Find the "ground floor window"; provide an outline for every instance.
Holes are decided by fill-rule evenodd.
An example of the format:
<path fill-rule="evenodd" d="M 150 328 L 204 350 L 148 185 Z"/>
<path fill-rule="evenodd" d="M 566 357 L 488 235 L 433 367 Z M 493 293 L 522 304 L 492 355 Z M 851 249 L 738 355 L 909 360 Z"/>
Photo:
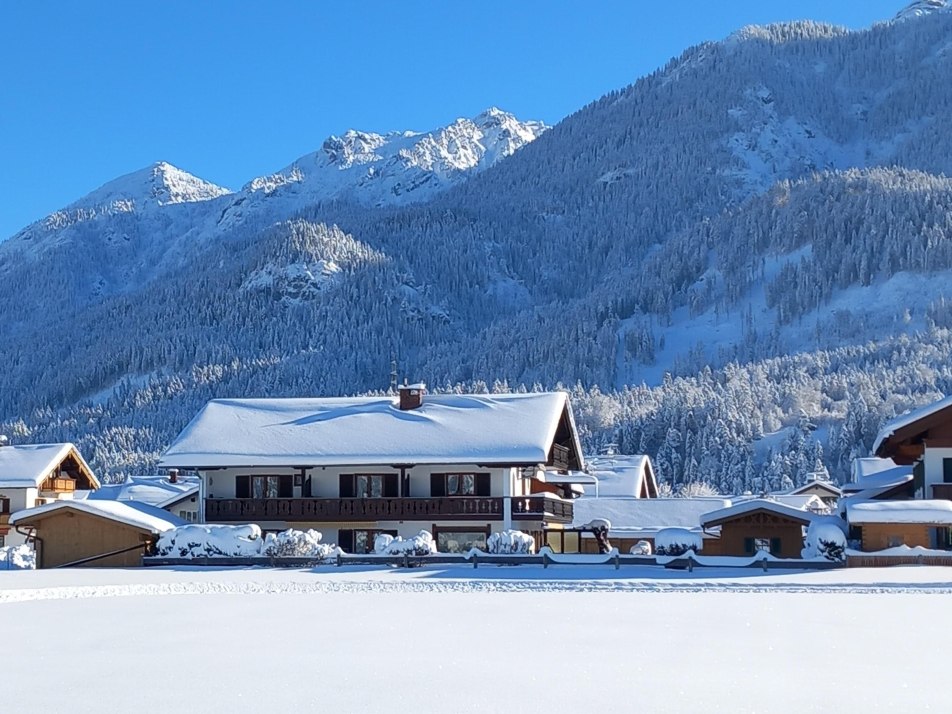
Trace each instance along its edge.
<path fill-rule="evenodd" d="M 4 535 L 0 535 L 0 547 L 4 547 L 5 545 L 5 537 Z"/>
<path fill-rule="evenodd" d="M 179 513 L 179 517 L 186 521 L 191 522 L 195 522 L 197 513 L 190 511 L 181 510 Z"/>
<path fill-rule="evenodd" d="M 486 551 L 487 535 L 485 531 L 445 530 L 437 530 L 436 539 L 438 552 L 445 553 L 465 553 L 474 548 Z"/>
<path fill-rule="evenodd" d="M 898 547 L 904 545 L 904 538 L 900 535 L 888 535 L 886 540 L 887 542 L 887 548 Z"/>
<path fill-rule="evenodd" d="M 374 542 L 377 535 L 382 534 L 386 534 L 396 538 L 397 530 L 375 529 L 340 529 L 337 544 L 345 553 L 356 554 L 369 554 L 374 552 Z"/>

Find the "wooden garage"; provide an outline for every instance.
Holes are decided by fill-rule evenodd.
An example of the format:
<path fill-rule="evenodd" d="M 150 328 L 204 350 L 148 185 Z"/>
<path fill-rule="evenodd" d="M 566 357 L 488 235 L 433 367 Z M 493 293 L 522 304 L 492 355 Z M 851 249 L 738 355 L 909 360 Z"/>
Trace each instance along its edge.
<path fill-rule="evenodd" d="M 151 548 L 161 532 L 187 523 L 159 508 L 135 502 L 59 500 L 55 502 L 16 513 L 10 520 L 11 524 L 28 537 L 37 552 L 37 568 L 52 568 L 68 565 L 88 567 L 128 567 L 141 565 L 141 556 Z"/>
<path fill-rule="evenodd" d="M 720 537 L 715 541 L 705 541 L 705 555 L 752 556 L 765 550 L 777 558 L 800 558 L 804 540 L 804 528 L 812 522 L 813 514 L 767 499 L 753 499 L 703 515 L 700 523 L 706 533 L 719 527 Z"/>
<path fill-rule="evenodd" d="M 949 549 L 952 545 L 952 502 L 944 500 L 862 501 L 855 503 L 847 502 L 847 520 L 852 531 L 857 534 L 861 542 L 861 550 L 869 552 L 902 546 L 936 549 Z"/>

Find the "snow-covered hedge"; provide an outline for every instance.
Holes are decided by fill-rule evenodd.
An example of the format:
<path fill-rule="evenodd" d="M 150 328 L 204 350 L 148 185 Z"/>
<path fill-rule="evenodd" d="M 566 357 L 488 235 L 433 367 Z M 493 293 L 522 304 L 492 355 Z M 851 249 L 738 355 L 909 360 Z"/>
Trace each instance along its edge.
<path fill-rule="evenodd" d="M 657 555 L 678 556 L 685 554 L 689 549 L 696 553 L 702 551 L 703 541 L 701 534 L 685 528 L 665 528 L 658 531 L 655 537 L 655 551 Z"/>
<path fill-rule="evenodd" d="M 375 553 L 381 555 L 402 555 L 407 554 L 421 556 L 437 553 L 436 545 L 431 533 L 422 529 L 417 535 L 405 540 L 399 536 L 394 538 L 386 534 L 380 534 L 375 538 L 374 547 Z"/>
<path fill-rule="evenodd" d="M 29 546 L 24 544 L 17 546 L 10 546 L 0 547 L 0 570 L 26 570 L 35 569 L 36 565 L 36 560 L 35 551 Z"/>
<path fill-rule="evenodd" d="M 259 526 L 253 524 L 241 526 L 194 524 L 171 529 L 161 534 L 156 545 L 157 554 L 164 557 L 183 558 L 228 557 L 304 557 L 327 558 L 342 552 L 336 545 L 321 544 L 322 534 L 314 530 L 301 531 L 292 529 L 263 537 Z"/>
<path fill-rule="evenodd" d="M 277 533 L 266 533 L 262 554 L 269 557 L 311 557 L 325 559 L 344 553 L 338 546 L 321 543 L 322 535 L 319 531 L 311 529 L 303 531 L 291 529 Z"/>
<path fill-rule="evenodd" d="M 847 527 L 845 522 L 836 516 L 815 518 L 808 527 L 804 547 L 800 554 L 803 559 L 824 558 L 831 561 L 842 562 L 846 559 L 847 540 L 846 531 Z"/>
<path fill-rule="evenodd" d="M 648 556 L 652 555 L 652 547 L 650 542 L 645 540 L 640 540 L 630 548 L 629 553 L 632 555 Z"/>
<path fill-rule="evenodd" d="M 490 535 L 487 540 L 487 549 L 490 554 L 531 554 L 535 552 L 535 541 L 533 537 L 523 532 L 516 530 L 507 530 Z"/>

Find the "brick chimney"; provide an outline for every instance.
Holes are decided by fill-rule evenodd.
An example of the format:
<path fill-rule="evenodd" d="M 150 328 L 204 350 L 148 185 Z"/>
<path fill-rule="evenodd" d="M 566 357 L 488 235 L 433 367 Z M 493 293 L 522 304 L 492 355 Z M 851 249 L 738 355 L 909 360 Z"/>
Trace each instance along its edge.
<path fill-rule="evenodd" d="M 421 406 L 425 392 L 425 384 L 420 383 L 409 385 L 403 384 L 398 388 L 400 400 L 399 406 L 400 410 L 410 410 L 415 409 Z"/>
<path fill-rule="evenodd" d="M 169 470 L 168 474 L 169 482 L 174 484 L 178 482 L 179 470 L 174 468 Z"/>

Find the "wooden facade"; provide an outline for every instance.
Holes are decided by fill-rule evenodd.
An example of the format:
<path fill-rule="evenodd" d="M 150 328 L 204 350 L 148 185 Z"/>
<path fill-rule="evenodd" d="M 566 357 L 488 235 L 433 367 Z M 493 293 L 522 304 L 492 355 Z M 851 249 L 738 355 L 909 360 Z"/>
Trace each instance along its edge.
<path fill-rule="evenodd" d="M 923 524 L 876 523 L 851 523 L 851 526 L 859 528 L 861 533 L 861 550 L 868 552 L 878 551 L 901 545 L 916 547 L 932 548 L 936 546 L 932 541 L 932 530 L 936 527 Z"/>
<path fill-rule="evenodd" d="M 28 523 L 21 522 L 17 525 L 24 530 L 31 527 L 36 529 L 37 568 L 51 568 L 100 555 L 123 550 L 127 551 L 88 563 L 87 567 L 127 567 L 140 565 L 144 546 L 155 540 L 156 536 L 147 530 L 77 510 L 62 508 L 48 513 L 40 514 Z"/>
<path fill-rule="evenodd" d="M 716 539 L 704 540 L 704 555 L 745 556 L 755 555 L 758 550 L 769 550 L 773 556 L 784 558 L 800 558 L 803 545 L 803 528 L 809 524 L 809 516 L 801 519 L 763 509 L 704 524 L 707 529 L 720 525 L 720 537 Z"/>
<path fill-rule="evenodd" d="M 912 465 L 922 458 L 926 447 L 941 448 L 952 448 L 952 405 L 935 411 L 895 430 L 893 434 L 884 439 L 877 448 L 876 455 L 881 458 L 892 458 L 897 465 Z"/>

